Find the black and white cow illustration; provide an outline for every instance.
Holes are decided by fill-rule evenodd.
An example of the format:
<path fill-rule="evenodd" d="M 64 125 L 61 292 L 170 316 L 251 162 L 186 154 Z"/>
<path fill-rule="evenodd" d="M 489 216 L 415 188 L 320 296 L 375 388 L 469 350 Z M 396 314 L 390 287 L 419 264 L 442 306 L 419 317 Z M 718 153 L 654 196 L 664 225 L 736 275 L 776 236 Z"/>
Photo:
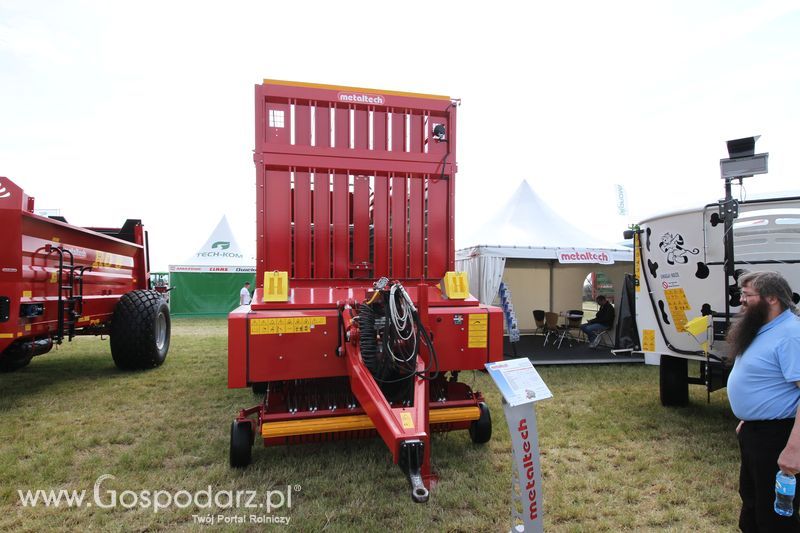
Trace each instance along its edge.
<path fill-rule="evenodd" d="M 666 232 L 661 238 L 659 245 L 659 249 L 666 254 L 667 263 L 671 265 L 678 264 L 686 264 L 689 259 L 686 255 L 690 253 L 694 255 L 699 253 L 699 248 L 684 248 L 684 239 L 681 234 Z"/>

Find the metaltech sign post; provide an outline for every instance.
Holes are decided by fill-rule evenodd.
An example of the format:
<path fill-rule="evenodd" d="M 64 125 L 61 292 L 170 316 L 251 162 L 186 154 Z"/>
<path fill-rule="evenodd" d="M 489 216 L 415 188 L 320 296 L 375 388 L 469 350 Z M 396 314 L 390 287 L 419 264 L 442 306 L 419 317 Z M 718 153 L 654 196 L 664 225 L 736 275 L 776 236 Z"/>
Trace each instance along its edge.
<path fill-rule="evenodd" d="M 503 409 L 512 439 L 512 449 L 515 467 L 512 476 L 512 499 L 511 504 L 512 532 L 543 532 L 542 490 L 540 460 L 535 402 L 552 397 L 552 394 L 527 358 L 506 361 L 486 364 L 486 368 L 503 396 Z"/>

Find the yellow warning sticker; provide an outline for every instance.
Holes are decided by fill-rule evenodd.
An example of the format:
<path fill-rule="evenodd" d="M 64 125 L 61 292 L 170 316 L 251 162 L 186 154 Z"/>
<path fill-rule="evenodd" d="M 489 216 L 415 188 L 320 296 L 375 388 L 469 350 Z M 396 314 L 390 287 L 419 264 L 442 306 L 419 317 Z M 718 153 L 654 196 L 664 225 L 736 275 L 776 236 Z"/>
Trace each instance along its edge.
<path fill-rule="evenodd" d="M 28 291 L 30 290 L 26 291 L 23 291 L 22 293 L 22 297 L 25 298 L 31 298 L 32 296 L 32 291 Z"/>
<path fill-rule="evenodd" d="M 487 348 L 488 324 L 488 315 L 470 315 L 468 325 L 468 348 Z"/>
<path fill-rule="evenodd" d="M 414 424 L 413 419 L 411 413 L 407 412 L 401 412 L 400 416 L 403 428 L 408 429 L 414 429 Z"/>
<path fill-rule="evenodd" d="M 691 308 L 686 297 L 684 289 L 680 287 L 666 289 L 664 292 L 667 303 L 671 313 L 676 330 L 679 332 L 685 331 L 685 326 L 688 321 L 686 314 L 686 311 L 691 309 Z"/>
<path fill-rule="evenodd" d="M 133 267 L 133 258 L 116 254 L 100 251 L 96 251 L 95 256 L 95 260 L 91 266 L 95 268 L 104 267 L 112 268 Z"/>
<path fill-rule="evenodd" d="M 0 333 L 0 338 L 14 338 L 14 333 Z"/>
<path fill-rule="evenodd" d="M 655 330 L 649 329 L 643 330 L 642 347 L 643 351 L 654 352 L 655 350 Z"/>
<path fill-rule="evenodd" d="M 640 281 L 642 277 L 640 269 L 641 265 L 641 258 L 639 248 L 639 236 L 637 232 L 634 236 L 634 277 L 635 291 L 640 293 Z"/>
<path fill-rule="evenodd" d="M 303 316 L 301 317 L 261 318 L 250 320 L 250 334 L 253 335 L 302 333 L 309 333 L 317 325 L 326 325 L 326 317 L 322 316 Z"/>

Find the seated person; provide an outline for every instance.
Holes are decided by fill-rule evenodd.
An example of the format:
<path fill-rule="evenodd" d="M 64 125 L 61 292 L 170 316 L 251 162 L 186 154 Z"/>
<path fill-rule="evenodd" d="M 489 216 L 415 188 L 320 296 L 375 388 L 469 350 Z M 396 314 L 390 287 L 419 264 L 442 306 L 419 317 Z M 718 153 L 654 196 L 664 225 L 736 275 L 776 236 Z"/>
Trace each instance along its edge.
<path fill-rule="evenodd" d="M 599 307 L 596 316 L 585 324 L 581 325 L 581 329 L 586 335 L 591 346 L 596 346 L 599 341 L 599 334 L 604 331 L 612 328 L 615 316 L 615 310 L 612 304 L 602 295 L 597 295 L 596 302 Z"/>

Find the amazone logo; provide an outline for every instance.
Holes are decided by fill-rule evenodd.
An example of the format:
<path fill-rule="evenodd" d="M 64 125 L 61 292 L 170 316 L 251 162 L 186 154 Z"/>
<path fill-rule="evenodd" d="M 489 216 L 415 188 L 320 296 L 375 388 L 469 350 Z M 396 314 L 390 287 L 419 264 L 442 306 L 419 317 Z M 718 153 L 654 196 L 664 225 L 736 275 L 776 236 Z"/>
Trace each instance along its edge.
<path fill-rule="evenodd" d="M 230 242 L 226 241 L 218 241 L 214 243 L 213 243 L 211 247 L 212 249 L 217 248 L 223 249 L 224 250 L 229 248 L 230 246 Z"/>

